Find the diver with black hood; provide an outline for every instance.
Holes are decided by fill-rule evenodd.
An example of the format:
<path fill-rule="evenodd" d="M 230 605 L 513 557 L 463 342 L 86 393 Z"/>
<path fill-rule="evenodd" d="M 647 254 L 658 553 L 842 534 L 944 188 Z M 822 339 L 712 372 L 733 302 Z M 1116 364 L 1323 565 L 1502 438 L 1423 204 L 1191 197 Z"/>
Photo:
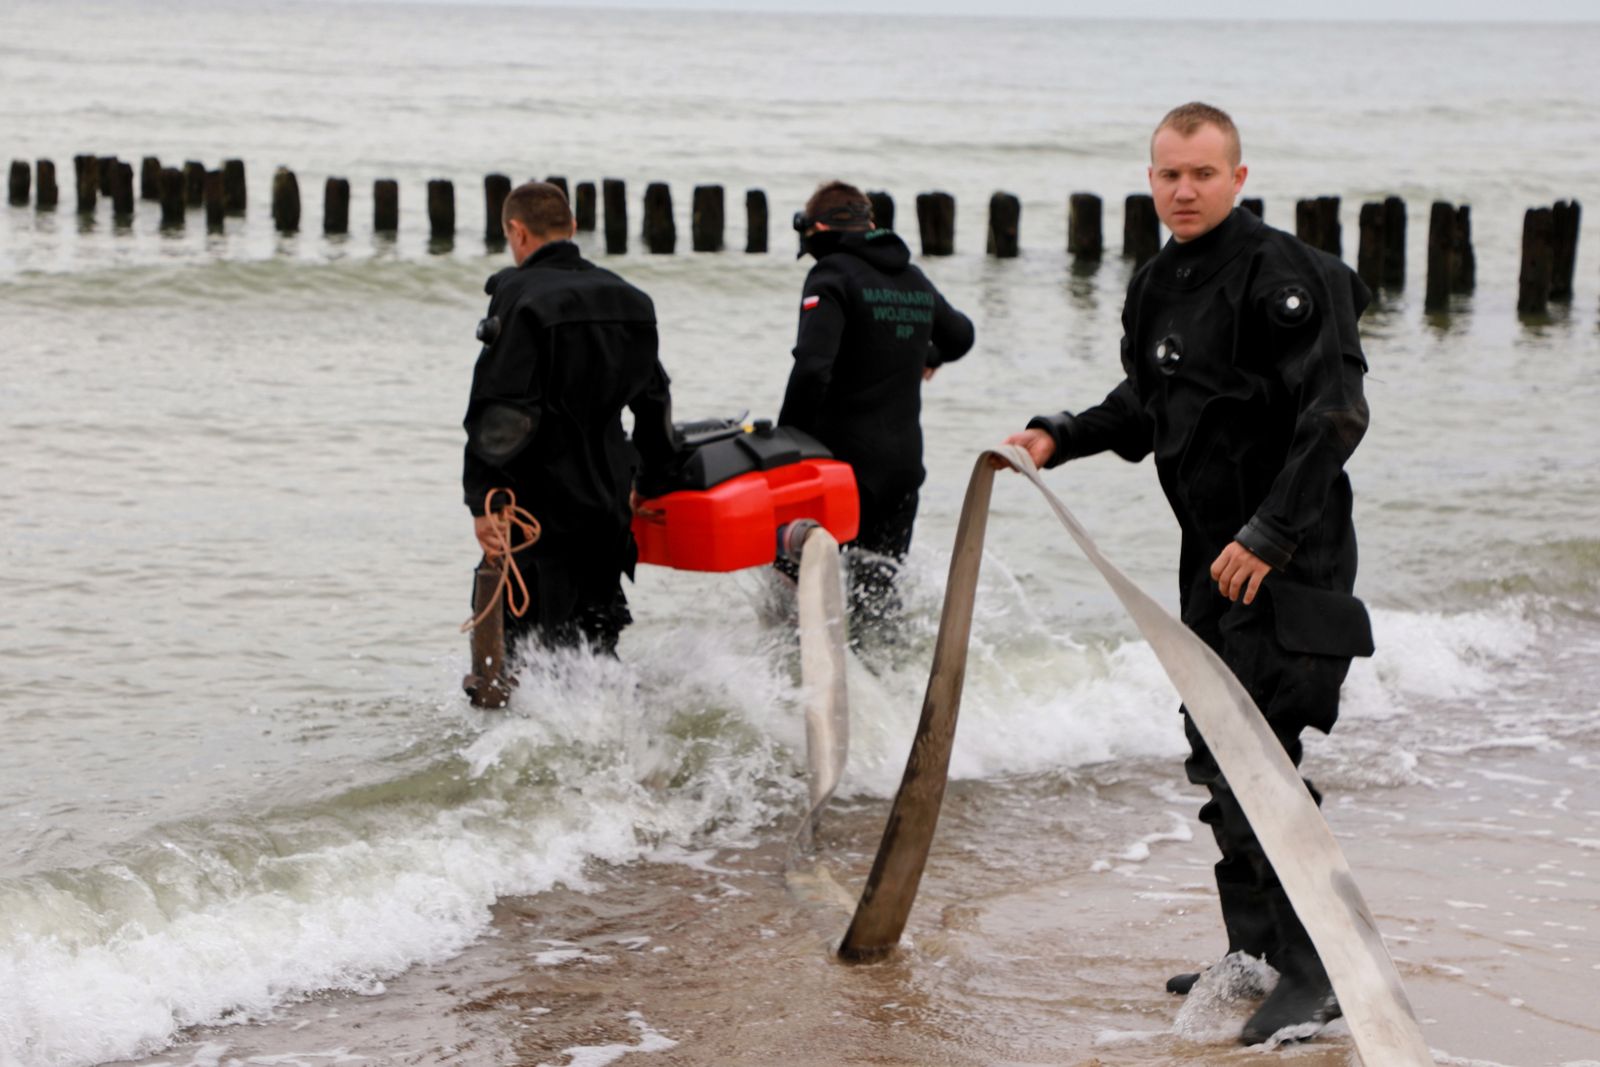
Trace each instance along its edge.
<path fill-rule="evenodd" d="M 778 422 L 810 433 L 854 469 L 861 505 L 860 532 L 847 553 L 852 621 L 857 633 L 899 613 L 893 581 L 910 545 L 924 471 L 920 419 L 922 386 L 942 365 L 966 355 L 975 341 L 972 322 L 948 303 L 918 267 L 911 264 L 909 248 L 893 231 L 875 228 L 870 201 L 857 187 L 836 180 L 820 186 L 793 220 L 800 237 L 800 254 L 816 258 L 803 287 L 793 365 Z"/>

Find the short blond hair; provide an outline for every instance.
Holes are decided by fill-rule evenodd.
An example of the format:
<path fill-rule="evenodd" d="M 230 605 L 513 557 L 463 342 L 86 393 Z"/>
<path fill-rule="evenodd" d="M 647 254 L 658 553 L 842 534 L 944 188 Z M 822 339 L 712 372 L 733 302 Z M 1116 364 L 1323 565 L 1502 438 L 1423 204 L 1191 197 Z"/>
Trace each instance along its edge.
<path fill-rule="evenodd" d="M 1216 126 L 1224 135 L 1228 144 L 1231 166 L 1238 167 L 1242 159 L 1242 150 L 1239 132 L 1234 122 L 1228 114 L 1217 107 L 1201 102 L 1190 102 L 1170 110 L 1151 134 L 1152 163 L 1155 136 L 1164 129 L 1171 128 L 1186 138 L 1192 136 L 1204 125 Z"/>

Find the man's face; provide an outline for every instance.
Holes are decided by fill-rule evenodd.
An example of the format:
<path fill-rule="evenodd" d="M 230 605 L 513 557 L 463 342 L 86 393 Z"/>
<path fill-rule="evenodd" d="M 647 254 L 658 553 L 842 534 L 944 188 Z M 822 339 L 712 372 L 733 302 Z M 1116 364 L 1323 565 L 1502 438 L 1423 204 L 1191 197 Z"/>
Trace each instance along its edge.
<path fill-rule="evenodd" d="M 1229 140 L 1217 126 L 1207 123 L 1187 137 L 1172 127 L 1164 127 L 1153 138 L 1149 181 L 1158 216 L 1179 242 L 1199 237 L 1219 225 L 1230 213 L 1247 176 L 1247 167 L 1232 164 Z"/>

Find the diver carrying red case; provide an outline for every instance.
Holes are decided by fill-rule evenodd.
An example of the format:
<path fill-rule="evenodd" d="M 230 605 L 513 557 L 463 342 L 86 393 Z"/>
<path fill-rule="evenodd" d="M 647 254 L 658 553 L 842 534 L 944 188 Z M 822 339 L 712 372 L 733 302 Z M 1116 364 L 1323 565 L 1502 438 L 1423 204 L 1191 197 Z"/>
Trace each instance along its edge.
<path fill-rule="evenodd" d="M 833 458 L 824 446 L 801 431 L 759 423 L 752 432 L 733 426 L 696 445 L 690 434 L 691 451 L 672 482 L 683 487 L 642 502 L 631 523 L 641 562 L 691 571 L 724 572 L 771 564 L 777 557 L 778 530 L 799 519 L 813 519 L 843 544 L 858 534 L 859 500 L 851 466 Z"/>

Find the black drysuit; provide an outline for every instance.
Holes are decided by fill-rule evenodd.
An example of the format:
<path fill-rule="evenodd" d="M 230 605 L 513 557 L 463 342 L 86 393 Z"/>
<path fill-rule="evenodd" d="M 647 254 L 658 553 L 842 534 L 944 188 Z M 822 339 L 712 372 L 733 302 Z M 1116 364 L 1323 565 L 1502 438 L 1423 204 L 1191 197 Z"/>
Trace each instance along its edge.
<path fill-rule="evenodd" d="M 632 574 L 638 552 L 630 531 L 629 495 L 637 474 L 643 486 L 666 474 L 676 455 L 667 376 L 659 361 L 655 312 L 649 297 L 614 274 L 585 261 L 572 241 L 545 243 L 518 267 L 498 271 L 485 285 L 492 301 L 478 333 L 483 345 L 475 367 L 465 425 L 467 433 L 463 480 L 466 503 L 474 515 L 483 515 L 488 490 L 508 487 L 542 525 L 539 541 L 515 556 L 534 599 L 525 618 L 506 617 L 509 644 L 531 631 L 553 644 L 573 644 L 580 635 L 601 650 L 614 651 L 618 633 L 631 621 L 619 577 Z M 626 406 L 636 417 L 632 442 L 624 433 L 620 416 Z"/>
<path fill-rule="evenodd" d="M 923 370 L 959 359 L 971 349 L 975 333 L 970 319 L 950 306 L 919 268 L 911 264 L 907 245 L 890 230 L 863 232 L 822 231 L 807 239 L 806 247 L 817 259 L 804 284 L 794 360 L 778 422 L 810 433 L 853 468 L 861 503 L 861 524 L 855 547 L 898 563 L 909 549 L 924 471 L 920 413 Z M 870 565 L 852 567 L 852 605 L 859 617 L 883 614 L 894 568 Z"/>
<path fill-rule="evenodd" d="M 1237 209 L 1217 228 L 1185 244 L 1172 241 L 1132 279 L 1123 313 L 1122 362 L 1126 377 L 1100 404 L 1076 415 L 1041 416 L 1029 424 L 1049 431 L 1058 445 L 1050 465 L 1108 450 L 1134 462 L 1153 452 L 1161 484 L 1181 528 L 1180 598 L 1183 621 L 1217 652 L 1248 689 L 1297 766 L 1305 726 L 1328 732 L 1337 717 L 1339 692 L 1352 657 L 1372 652 L 1370 624 L 1363 604 L 1352 595 L 1357 563 L 1350 483 L 1343 467 L 1368 427 L 1362 377 L 1367 369 L 1356 326 L 1370 294 L 1345 264 Z M 1198 732 L 1184 715 L 1192 753 L 1185 766 L 1190 780 L 1208 787 L 1212 798 L 1200 811 L 1223 853 L 1216 874 L 1231 950 L 1246 950 L 1285 970 L 1284 950 L 1310 945 L 1248 823 Z M 1227 600 L 1209 575 L 1211 563 L 1235 539 L 1273 567 L 1252 605 Z"/>

